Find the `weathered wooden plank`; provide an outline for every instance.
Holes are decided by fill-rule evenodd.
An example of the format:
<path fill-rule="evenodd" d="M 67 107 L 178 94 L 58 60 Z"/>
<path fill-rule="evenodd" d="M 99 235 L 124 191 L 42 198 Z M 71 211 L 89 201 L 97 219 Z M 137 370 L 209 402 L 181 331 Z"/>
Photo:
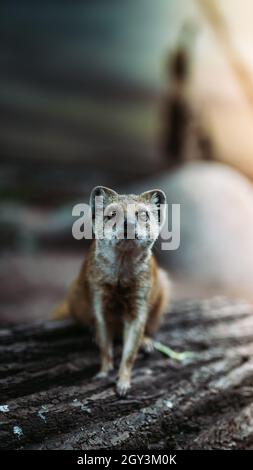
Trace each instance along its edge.
<path fill-rule="evenodd" d="M 0 377 L 0 449 L 90 449 L 107 448 L 132 449 L 136 448 L 167 449 L 253 448 L 253 414 L 252 410 L 253 392 L 253 321 L 252 306 L 244 302 L 229 301 L 223 298 L 204 301 L 176 303 L 167 316 L 157 337 L 158 340 L 180 351 L 192 349 L 196 355 L 181 363 L 175 362 L 156 351 L 149 357 L 140 352 L 134 369 L 132 389 L 126 399 L 119 399 L 115 394 L 114 387 L 115 377 L 113 373 L 107 381 L 91 380 L 99 365 L 98 352 L 90 332 L 74 324 L 70 321 L 61 323 L 51 322 L 28 324 L 0 329 L 0 352 L 1 356 Z M 116 362 L 119 362 L 120 348 L 116 345 Z"/>

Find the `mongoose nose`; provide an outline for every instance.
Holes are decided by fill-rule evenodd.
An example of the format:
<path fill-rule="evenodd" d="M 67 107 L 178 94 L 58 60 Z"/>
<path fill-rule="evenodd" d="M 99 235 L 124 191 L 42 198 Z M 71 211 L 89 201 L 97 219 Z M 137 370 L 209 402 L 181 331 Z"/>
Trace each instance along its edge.
<path fill-rule="evenodd" d="M 135 222 L 130 220 L 125 219 L 124 222 L 124 238 L 135 238 Z"/>

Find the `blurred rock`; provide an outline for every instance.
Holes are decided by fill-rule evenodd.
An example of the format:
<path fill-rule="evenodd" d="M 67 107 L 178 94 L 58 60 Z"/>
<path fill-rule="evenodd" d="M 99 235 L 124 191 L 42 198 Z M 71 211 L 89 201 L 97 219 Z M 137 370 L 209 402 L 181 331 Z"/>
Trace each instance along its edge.
<path fill-rule="evenodd" d="M 225 165 L 217 163 L 195 162 L 187 165 L 171 174 L 146 182 L 145 188 L 160 187 L 166 192 L 169 203 L 181 203 L 181 240 L 180 247 L 175 251 L 162 251 L 160 246 L 158 256 L 161 263 L 165 266 L 186 285 L 191 286 L 200 293 L 204 288 L 210 291 L 224 293 L 237 297 L 241 297 L 253 301 L 252 281 L 253 277 L 253 191 L 252 184 L 243 176 Z"/>

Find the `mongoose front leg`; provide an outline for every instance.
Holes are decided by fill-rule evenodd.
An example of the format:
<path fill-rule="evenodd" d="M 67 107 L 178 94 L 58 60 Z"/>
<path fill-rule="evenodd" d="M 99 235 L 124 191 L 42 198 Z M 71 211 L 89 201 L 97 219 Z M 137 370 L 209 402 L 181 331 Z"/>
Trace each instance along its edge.
<path fill-rule="evenodd" d="M 123 349 L 121 362 L 119 370 L 118 379 L 116 386 L 116 389 L 119 396 L 125 396 L 130 387 L 131 373 L 134 361 L 143 337 L 147 315 L 147 305 L 143 304 L 138 310 L 136 318 L 131 321 L 130 320 L 126 321 L 124 325 L 123 342 Z"/>
<path fill-rule="evenodd" d="M 96 338 L 100 351 L 101 362 L 100 371 L 96 374 L 95 378 L 103 378 L 107 376 L 109 372 L 113 369 L 113 355 L 112 338 L 105 319 L 103 309 L 101 294 L 95 292 L 94 297 L 94 308 L 96 327 Z"/>

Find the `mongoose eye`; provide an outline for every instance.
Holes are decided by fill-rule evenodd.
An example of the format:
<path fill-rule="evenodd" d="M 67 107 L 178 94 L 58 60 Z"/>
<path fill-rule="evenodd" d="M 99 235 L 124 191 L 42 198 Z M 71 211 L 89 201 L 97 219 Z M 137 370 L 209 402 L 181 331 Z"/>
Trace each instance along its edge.
<path fill-rule="evenodd" d="M 143 222 L 147 222 L 145 221 L 149 220 L 149 213 L 147 211 L 143 210 L 139 211 L 136 214 L 139 220 Z"/>
<path fill-rule="evenodd" d="M 116 216 L 116 211 L 114 210 L 109 211 L 106 215 L 105 213 L 105 216 L 106 218 L 110 219 Z"/>

